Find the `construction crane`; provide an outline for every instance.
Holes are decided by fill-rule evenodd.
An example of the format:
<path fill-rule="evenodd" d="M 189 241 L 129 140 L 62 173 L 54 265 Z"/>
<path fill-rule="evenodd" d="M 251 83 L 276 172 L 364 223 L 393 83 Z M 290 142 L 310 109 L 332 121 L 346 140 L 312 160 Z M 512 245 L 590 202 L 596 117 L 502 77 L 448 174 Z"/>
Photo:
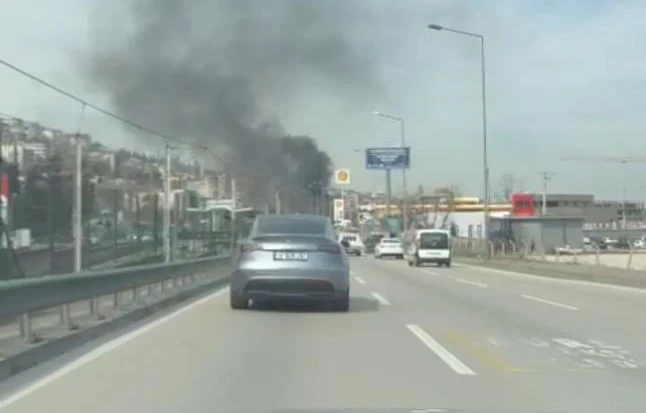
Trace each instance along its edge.
<path fill-rule="evenodd" d="M 599 156 L 595 157 L 573 156 L 567 156 L 560 159 L 562 161 L 570 161 L 593 162 L 620 163 L 626 164 L 627 163 L 635 163 L 646 162 L 646 156 L 631 157 L 627 156 L 626 157 L 618 156 Z"/>

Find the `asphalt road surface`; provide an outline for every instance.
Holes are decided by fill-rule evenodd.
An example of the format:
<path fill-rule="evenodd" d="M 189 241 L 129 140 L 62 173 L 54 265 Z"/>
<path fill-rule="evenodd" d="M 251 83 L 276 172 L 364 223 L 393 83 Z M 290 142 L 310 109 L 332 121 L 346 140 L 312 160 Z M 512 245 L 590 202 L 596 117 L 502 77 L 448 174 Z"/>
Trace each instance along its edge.
<path fill-rule="evenodd" d="M 351 311 L 347 314 L 300 307 L 266 307 L 258 310 L 230 311 L 226 288 L 105 340 L 6 381 L 1 385 L 0 411 L 16 413 L 213 412 L 231 413 L 312 412 L 521 412 L 646 412 L 646 292 L 459 266 L 408 268 L 403 261 L 352 258 L 353 277 Z"/>

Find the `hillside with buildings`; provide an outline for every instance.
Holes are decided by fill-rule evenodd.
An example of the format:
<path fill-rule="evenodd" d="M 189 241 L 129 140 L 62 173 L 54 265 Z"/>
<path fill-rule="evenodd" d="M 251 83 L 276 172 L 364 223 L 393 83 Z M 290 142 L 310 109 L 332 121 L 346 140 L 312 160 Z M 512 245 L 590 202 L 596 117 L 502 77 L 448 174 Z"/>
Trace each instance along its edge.
<path fill-rule="evenodd" d="M 0 158 L 9 177 L 9 189 L 2 189 L 11 194 L 8 207 L 5 213 L 7 222 L 11 228 L 29 228 L 36 239 L 46 235 L 50 231 L 49 214 L 53 217 L 53 229 L 59 238 L 70 238 L 73 191 L 72 180 L 75 163 L 75 144 L 77 137 L 83 141 L 83 198 L 84 202 L 83 215 L 90 235 L 94 237 L 114 236 L 114 222 L 120 230 L 118 236 L 125 236 L 139 226 L 150 229 L 159 225 L 160 215 L 159 211 L 163 204 L 163 182 L 165 171 L 165 160 L 151 155 L 110 147 L 95 141 L 87 134 L 78 135 L 20 119 L 7 117 L 0 120 Z M 190 206 L 196 207 L 210 199 L 230 198 L 230 187 L 228 174 L 201 165 L 189 163 L 173 156 L 171 184 L 172 193 L 171 207 L 177 210 L 184 210 Z M 238 184 L 240 194 L 244 196 L 245 182 Z M 174 214 L 173 219 L 181 220 L 180 214 Z"/>

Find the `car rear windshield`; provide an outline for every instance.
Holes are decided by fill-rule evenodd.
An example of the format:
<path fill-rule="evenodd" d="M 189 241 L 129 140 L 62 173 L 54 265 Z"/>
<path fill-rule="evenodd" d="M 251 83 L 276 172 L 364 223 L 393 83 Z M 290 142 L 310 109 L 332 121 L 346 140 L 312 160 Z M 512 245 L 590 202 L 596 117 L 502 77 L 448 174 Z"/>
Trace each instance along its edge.
<path fill-rule="evenodd" d="M 420 249 L 448 249 L 448 235 L 444 233 L 424 233 L 420 235 Z"/>
<path fill-rule="evenodd" d="M 294 219 L 284 218 L 272 218 L 270 219 L 263 219 L 258 222 L 257 232 L 260 234 L 292 234 L 315 235 L 324 235 L 326 232 L 326 222 L 322 220 Z"/>
<path fill-rule="evenodd" d="M 343 236 L 342 239 L 343 241 L 354 242 L 357 240 L 356 236 Z"/>

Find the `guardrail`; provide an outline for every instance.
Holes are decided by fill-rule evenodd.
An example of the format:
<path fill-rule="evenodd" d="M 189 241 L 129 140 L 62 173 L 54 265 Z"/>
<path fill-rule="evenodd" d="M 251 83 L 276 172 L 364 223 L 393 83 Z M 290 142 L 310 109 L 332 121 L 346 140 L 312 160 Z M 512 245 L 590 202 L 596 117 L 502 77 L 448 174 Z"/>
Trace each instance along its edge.
<path fill-rule="evenodd" d="M 129 292 L 133 303 L 140 304 L 157 293 L 167 294 L 171 290 L 196 283 L 212 275 L 217 268 L 221 269 L 230 262 L 230 256 L 220 256 L 180 261 L 168 264 L 156 264 L 125 268 L 16 280 L 12 280 L 0 282 L 0 319 L 7 321 L 18 319 L 20 335 L 29 344 L 40 340 L 34 332 L 32 322 L 34 316 L 42 315 L 43 311 L 59 308 L 61 319 L 64 327 L 70 330 L 77 329 L 70 308 L 70 304 L 87 301 L 90 316 L 98 320 L 103 317 L 100 304 L 101 297 L 111 296 L 113 309 L 118 309 L 124 293 Z"/>

